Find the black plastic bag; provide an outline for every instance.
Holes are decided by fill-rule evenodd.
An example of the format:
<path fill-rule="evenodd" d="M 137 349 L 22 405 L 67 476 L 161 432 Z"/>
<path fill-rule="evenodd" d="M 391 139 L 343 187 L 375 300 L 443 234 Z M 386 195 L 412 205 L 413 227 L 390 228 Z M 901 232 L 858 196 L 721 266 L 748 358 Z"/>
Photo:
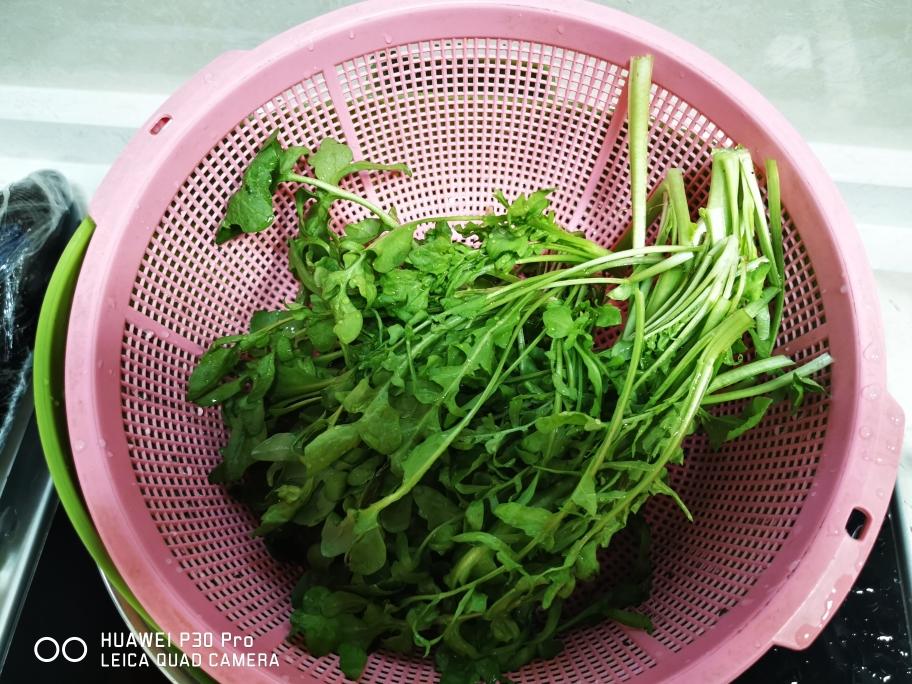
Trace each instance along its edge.
<path fill-rule="evenodd" d="M 52 171 L 39 171 L 0 190 L 0 450 L 5 447 L 20 406 L 29 389 L 35 328 L 42 300 L 49 280 L 60 254 L 82 217 L 82 207 L 68 181 L 59 173 Z"/>

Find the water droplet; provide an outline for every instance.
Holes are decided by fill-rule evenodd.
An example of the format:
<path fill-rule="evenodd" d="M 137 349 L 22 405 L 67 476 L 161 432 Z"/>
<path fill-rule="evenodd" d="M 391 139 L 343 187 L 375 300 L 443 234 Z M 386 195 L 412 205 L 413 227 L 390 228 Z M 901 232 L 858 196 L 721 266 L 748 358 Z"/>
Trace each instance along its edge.
<path fill-rule="evenodd" d="M 171 565 L 173 561 L 172 560 L 171 558 L 166 558 L 165 560 L 165 564 L 167 565 Z"/>
<path fill-rule="evenodd" d="M 826 621 L 829 616 L 833 606 L 834 602 L 832 599 L 828 599 L 825 604 L 825 609 L 820 619 L 822 622 Z M 830 592 L 834 594 L 835 589 Z"/>
<path fill-rule="evenodd" d="M 799 646 L 803 646 L 807 644 L 811 641 L 812 634 L 809 627 L 805 627 L 796 634 L 796 641 Z"/>
<path fill-rule="evenodd" d="M 61 405 L 59 400 L 54 399 L 53 401 L 53 405 L 56 407 L 58 407 Z"/>
<path fill-rule="evenodd" d="M 352 30 L 350 30 L 348 34 L 348 38 L 352 40 L 354 39 L 356 35 L 354 31 Z"/>
<path fill-rule="evenodd" d="M 110 297 L 106 299 L 106 304 L 109 309 L 113 309 L 116 308 L 116 304 L 114 299 Z"/>
<path fill-rule="evenodd" d="M 96 366 L 99 370 L 100 369 L 102 368 L 104 364 L 103 360 L 101 360 L 100 359 L 96 362 Z"/>
<path fill-rule="evenodd" d="M 108 459 L 115 457 L 113 451 L 109 450 L 106 450 L 105 454 Z"/>
<path fill-rule="evenodd" d="M 564 34 L 565 32 L 565 26 L 562 24 L 558 24 L 556 28 L 557 28 L 557 32 L 560 34 Z"/>
<path fill-rule="evenodd" d="M 787 566 L 787 571 L 790 573 L 794 572 L 794 570 L 798 567 L 799 563 L 800 562 L 796 560 L 792 562 Z"/>
<path fill-rule="evenodd" d="M 388 34 L 384 34 L 384 40 L 387 45 L 391 44 L 392 43 L 392 39 L 391 35 L 387 33 Z"/>
<path fill-rule="evenodd" d="M 885 491 L 882 489 L 877 489 L 876 492 L 877 497 L 883 499 L 881 498 L 885 498 Z"/>
<path fill-rule="evenodd" d="M 880 353 L 878 348 L 876 344 L 872 343 L 866 347 L 863 353 L 863 357 L 868 360 L 873 361 L 878 361 L 880 358 Z"/>
<path fill-rule="evenodd" d="M 75 451 L 80 452 L 84 450 L 86 445 L 84 441 L 80 440 L 76 440 L 74 443 L 74 447 Z"/>
<path fill-rule="evenodd" d="M 113 369 L 109 368 L 107 371 L 108 376 L 113 375 Z"/>
<path fill-rule="evenodd" d="M 862 455 L 862 460 L 869 462 L 872 460 L 871 454 L 867 452 L 863 452 Z"/>
<path fill-rule="evenodd" d="M 886 447 L 887 451 L 894 454 L 898 451 L 898 447 L 896 443 L 891 442 L 886 445 Z"/>
<path fill-rule="evenodd" d="M 859 431 L 859 436 L 863 439 L 870 439 L 873 433 L 870 427 L 866 426 L 862 426 Z"/>
<path fill-rule="evenodd" d="M 863 396 L 867 399 L 872 400 L 877 400 L 880 396 L 880 391 L 878 386 L 873 384 L 866 387 L 863 392 Z"/>
<path fill-rule="evenodd" d="M 884 464 L 884 460 L 882 457 L 878 456 L 879 457 L 876 457 L 874 462 L 878 465 L 882 465 Z"/>
<path fill-rule="evenodd" d="M 312 52 L 315 48 L 313 41 L 310 41 L 307 45 L 307 50 Z"/>
<path fill-rule="evenodd" d="M 100 448 L 104 449 L 106 446 L 106 441 L 102 438 L 101 437 L 98 441 L 98 444 Z"/>
<path fill-rule="evenodd" d="M 43 382 L 44 386 L 48 386 L 50 385 L 50 381 L 49 378 L 45 378 Z"/>
<path fill-rule="evenodd" d="M 164 330 L 162 334 L 163 339 L 167 339 L 170 338 L 171 334 L 171 332 L 167 330 Z"/>
<path fill-rule="evenodd" d="M 890 418 L 891 423 L 895 425 L 900 425 L 902 421 L 902 418 L 898 415 L 891 415 Z"/>

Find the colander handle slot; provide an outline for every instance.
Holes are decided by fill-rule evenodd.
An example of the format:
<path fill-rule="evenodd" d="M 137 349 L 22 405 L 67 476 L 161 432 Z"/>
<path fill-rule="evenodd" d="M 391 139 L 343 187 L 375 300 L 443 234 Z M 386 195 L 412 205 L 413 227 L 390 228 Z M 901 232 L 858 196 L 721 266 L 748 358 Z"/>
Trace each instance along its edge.
<path fill-rule="evenodd" d="M 788 607 L 792 616 L 773 637 L 773 644 L 795 650 L 802 650 L 810 645 L 837 611 L 851 589 L 858 572 L 873 546 L 886 513 L 896 476 L 896 461 L 900 457 L 905 417 L 899 405 L 890 395 L 884 395 L 877 434 L 871 437 L 870 461 L 859 459 L 856 468 L 860 477 L 847 476 L 843 479 L 824 524 L 825 533 L 818 536 L 813 545 L 796 566 L 794 573 L 807 574 L 806 581 L 790 583 L 802 589 L 802 596 L 780 596 L 783 606 Z M 867 523 L 857 539 L 845 527 L 856 508 L 866 515 Z M 782 591 L 789 591 L 787 582 Z"/>

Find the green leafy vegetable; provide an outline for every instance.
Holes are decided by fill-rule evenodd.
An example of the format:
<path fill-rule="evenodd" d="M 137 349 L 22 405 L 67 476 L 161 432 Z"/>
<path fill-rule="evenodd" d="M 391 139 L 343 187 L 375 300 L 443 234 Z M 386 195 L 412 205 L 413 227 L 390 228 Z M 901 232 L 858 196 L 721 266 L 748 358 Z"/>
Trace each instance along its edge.
<path fill-rule="evenodd" d="M 499 211 L 477 216 L 433 217 L 403 224 L 394 213 L 339 185 L 347 176 L 365 171 L 409 174 L 407 166 L 356 161 L 349 146 L 326 138 L 316 148 L 282 147 L 274 133 L 251 162 L 215 236 L 218 242 L 265 229 L 274 222 L 273 196 L 282 182 L 295 193 L 298 231 L 288 244 L 289 268 L 299 284 L 298 295 L 278 308 L 254 313 L 247 332 L 214 340 L 187 380 L 187 398 L 202 405 L 220 405 L 229 436 L 211 480 L 227 485 L 261 520 L 258 530 L 273 551 L 308 568 L 293 597 L 292 625 L 314 655 L 337 653 L 343 674 L 356 680 L 374 648 L 434 655 L 444 683 L 504 682 L 503 673 L 559 652 L 561 634 L 577 625 L 606 618 L 649 631 L 652 623 L 636 609 L 648 597 L 651 538 L 639 510 L 653 496 L 670 497 L 689 518 L 687 507 L 669 483 L 669 470 L 685 458 L 686 438 L 700 428 L 715 449 L 755 427 L 785 399 L 797 410 L 808 393 L 824 390 L 812 377 L 832 361 L 825 353 L 801 365 L 773 353 L 782 320 L 784 265 L 778 179 L 774 163 L 767 164 L 768 206 L 746 149 L 717 150 L 713 156 L 709 198 L 692 220 L 682 172 L 672 168 L 650 198 L 646 197 L 651 57 L 632 59 L 629 95 L 632 247 L 612 252 L 557 224 L 546 189 L 512 198 L 495 191 Z M 563 608 L 578 586 L 599 576 L 601 553 L 612 551 L 620 533 L 637 549 L 629 571 L 574 615 Z M 335 202 L 351 202 L 367 209 L 371 217 L 331 230 Z M 655 244 L 645 244 L 646 228 L 657 220 Z M 608 346 L 595 344 L 606 328 L 615 329 Z"/>

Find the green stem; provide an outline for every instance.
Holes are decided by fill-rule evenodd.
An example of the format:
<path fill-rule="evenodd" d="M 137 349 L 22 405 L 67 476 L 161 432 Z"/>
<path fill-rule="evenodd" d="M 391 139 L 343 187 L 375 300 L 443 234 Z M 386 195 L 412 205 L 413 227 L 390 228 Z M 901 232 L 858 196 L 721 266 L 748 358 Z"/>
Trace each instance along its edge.
<path fill-rule="evenodd" d="M 539 256 L 521 258 L 514 262 L 518 265 L 537 263 L 558 262 L 575 263 L 579 263 L 588 259 L 588 257 L 566 254 L 544 254 Z"/>
<path fill-rule="evenodd" d="M 746 364 L 727 372 L 717 375 L 710 386 L 709 391 L 711 393 L 728 386 L 734 385 L 744 380 L 795 364 L 790 358 L 783 356 L 777 356 L 756 361 Z"/>
<path fill-rule="evenodd" d="M 593 477 L 611 451 L 623 421 L 623 417 L 632 394 L 633 386 L 644 344 L 644 298 L 639 289 L 635 289 L 633 294 L 634 304 L 637 320 L 632 353 L 623 387 L 615 407 L 607 433 L 595 455 L 589 461 L 586 469 L 575 487 L 580 488 L 580 483 L 587 478 Z M 568 513 L 576 507 L 571 493 L 556 515 L 552 517 L 545 529 L 528 543 L 517 555 L 517 559 L 521 559 L 535 548 L 546 535 L 554 532 Z"/>
<path fill-rule="evenodd" d="M 345 190 L 336 185 L 314 178 L 302 176 L 295 174 L 290 174 L 286 180 L 309 185 L 319 188 L 340 199 L 347 200 L 360 205 L 368 209 L 373 213 L 389 228 L 396 228 L 401 225 L 381 208 L 375 204 L 358 195 Z"/>
<path fill-rule="evenodd" d="M 828 353 L 824 353 L 797 369 L 768 382 L 741 389 L 728 392 L 710 395 L 704 401 L 705 405 L 717 404 L 752 397 L 769 393 L 787 386 L 797 377 L 807 377 L 821 370 L 831 364 L 833 360 Z"/>
<path fill-rule="evenodd" d="M 406 227 L 415 227 L 426 223 L 451 222 L 455 222 L 459 223 L 466 222 L 475 222 L 484 220 L 484 215 L 451 215 L 447 216 L 438 216 L 416 219 L 400 225 Z"/>
<path fill-rule="evenodd" d="M 632 58 L 630 62 L 628 89 L 628 132 L 629 160 L 631 180 L 632 242 L 634 248 L 645 246 L 646 227 L 647 176 L 649 119 L 651 79 L 653 60 L 651 55 Z"/>
<path fill-rule="evenodd" d="M 674 431 L 667 440 L 663 449 L 649 471 L 642 474 L 634 487 L 609 510 L 600 515 L 598 521 L 581 539 L 574 543 L 573 550 L 567 554 L 564 564 L 551 569 L 545 572 L 555 572 L 572 565 L 583 548 L 592 538 L 610 524 L 616 524 L 618 516 L 634 504 L 638 497 L 648 492 L 671 458 L 676 453 L 687 434 L 699 408 L 704 403 L 704 398 L 712 378 L 716 361 L 725 351 L 751 327 L 753 320 L 747 313 L 739 310 L 719 326 L 703 353 L 690 386 L 689 398 Z"/>
<path fill-rule="evenodd" d="M 315 403 L 322 401 L 322 396 L 316 396 L 301 400 L 287 406 L 269 409 L 269 414 L 274 417 L 288 414 L 296 410 Z"/>
<path fill-rule="evenodd" d="M 421 464 L 390 493 L 358 512 L 367 522 L 363 525 L 369 529 L 376 524 L 376 517 L 382 510 L 400 499 L 413 489 L 460 432 L 467 426 L 497 388 L 500 377 L 505 374 L 504 367 L 510 351 L 516 341 L 518 332 L 534 311 L 544 304 L 547 298 L 541 296 L 523 315 L 523 319 L 516 323 L 510 340 L 507 345 L 485 388 L 478 397 L 474 405 L 458 423 L 447 430 L 448 435 Z M 444 395 L 455 390 L 467 369 L 472 366 L 486 344 L 501 327 L 510 324 L 509 319 L 505 319 L 492 327 L 476 342 L 471 353 L 467 356 L 462 373 L 450 383 L 449 387 L 444 391 Z M 518 355 L 506 372 L 510 372 L 522 362 Z"/>

